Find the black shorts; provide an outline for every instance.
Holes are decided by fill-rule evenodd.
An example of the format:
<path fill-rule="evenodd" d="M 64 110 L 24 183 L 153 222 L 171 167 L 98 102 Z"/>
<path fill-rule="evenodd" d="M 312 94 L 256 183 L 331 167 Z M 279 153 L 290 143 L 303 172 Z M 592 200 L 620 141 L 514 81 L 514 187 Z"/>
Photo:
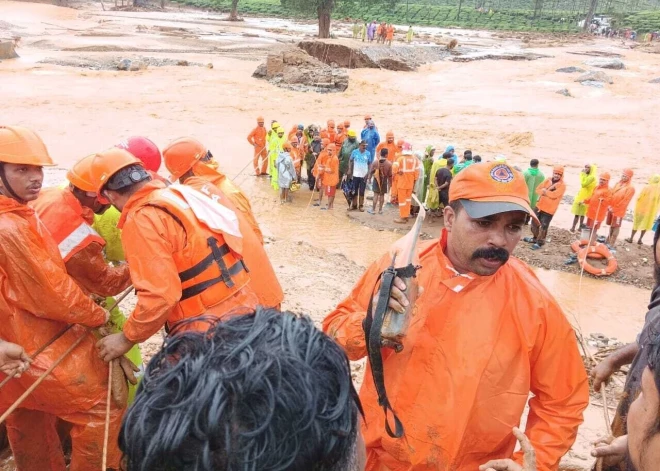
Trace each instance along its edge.
<path fill-rule="evenodd" d="M 439 190 L 439 200 L 441 204 L 446 208 L 449 204 L 449 191 L 447 190 Z"/>
<path fill-rule="evenodd" d="M 548 230 L 548 229 L 553 218 L 553 215 L 544 212 L 537 209 L 535 209 L 535 212 L 539 220 L 540 224 L 540 225 L 544 230 Z"/>
<path fill-rule="evenodd" d="M 385 195 L 388 191 L 388 183 L 386 179 L 385 181 L 384 179 L 382 187 L 374 177 L 372 184 L 372 191 L 376 194 Z"/>

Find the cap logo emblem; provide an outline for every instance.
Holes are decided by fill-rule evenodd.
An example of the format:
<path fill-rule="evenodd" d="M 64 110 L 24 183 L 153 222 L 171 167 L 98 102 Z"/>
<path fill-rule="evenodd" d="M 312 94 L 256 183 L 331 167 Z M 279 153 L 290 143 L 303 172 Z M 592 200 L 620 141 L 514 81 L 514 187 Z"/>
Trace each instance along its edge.
<path fill-rule="evenodd" d="M 507 165 L 503 164 L 499 164 L 492 168 L 490 172 L 491 178 L 495 181 L 499 183 L 509 183 L 514 179 L 514 175 L 511 169 Z"/>

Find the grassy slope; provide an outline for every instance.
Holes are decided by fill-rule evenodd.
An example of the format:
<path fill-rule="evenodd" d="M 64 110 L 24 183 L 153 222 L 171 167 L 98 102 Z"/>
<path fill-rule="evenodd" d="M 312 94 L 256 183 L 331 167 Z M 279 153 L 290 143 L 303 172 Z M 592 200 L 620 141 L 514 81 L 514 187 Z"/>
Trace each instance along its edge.
<path fill-rule="evenodd" d="M 428 3 L 412 0 L 409 5 L 400 0 L 394 7 L 388 7 L 381 4 L 369 6 L 356 3 L 344 2 L 340 4 L 333 14 L 335 19 L 353 18 L 369 20 L 374 19 L 400 24 L 448 27 L 457 27 L 494 30 L 560 32 L 578 32 L 577 21 L 584 18 L 584 9 L 587 5 L 587 0 L 545 0 L 543 11 L 535 18 L 533 14 L 534 0 L 464 0 L 460 15 L 458 17 L 458 0 L 436 0 Z M 239 11 L 246 14 L 283 17 L 304 18 L 300 13 L 286 9 L 281 5 L 279 0 L 240 0 Z M 650 31 L 660 30 L 660 10 L 617 14 L 617 25 L 621 27 L 631 27 L 641 34 Z M 188 5 L 219 11 L 229 11 L 231 0 L 175 0 Z M 474 7 L 478 4 L 492 9 L 491 13 L 481 13 Z M 639 8 L 653 8 L 650 4 L 641 3 Z"/>

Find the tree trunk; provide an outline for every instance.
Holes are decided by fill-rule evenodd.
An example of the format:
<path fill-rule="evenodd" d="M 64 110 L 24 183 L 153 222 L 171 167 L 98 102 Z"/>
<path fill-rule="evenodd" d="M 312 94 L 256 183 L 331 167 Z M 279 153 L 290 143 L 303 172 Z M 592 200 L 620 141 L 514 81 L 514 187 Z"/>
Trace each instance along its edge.
<path fill-rule="evenodd" d="M 598 0 L 591 0 L 590 5 L 585 21 L 583 28 L 583 31 L 589 31 L 590 25 L 596 10 Z"/>
<path fill-rule="evenodd" d="M 535 2 L 535 6 L 533 18 L 535 18 L 539 15 L 542 10 L 543 6 L 543 0 L 536 0 Z"/>
<path fill-rule="evenodd" d="M 231 12 L 229 18 L 230 21 L 237 21 L 239 20 L 238 15 L 238 4 L 239 0 L 232 0 Z"/>
<path fill-rule="evenodd" d="M 458 20 L 460 16 L 462 5 L 462 1 L 464 0 L 459 0 L 458 12 L 457 13 L 456 20 Z"/>
<path fill-rule="evenodd" d="M 332 11 L 334 4 L 334 0 L 322 0 L 319 4 L 317 11 L 318 12 L 319 32 L 318 37 L 322 39 L 326 38 L 330 38 L 330 33 L 331 17 Z"/>

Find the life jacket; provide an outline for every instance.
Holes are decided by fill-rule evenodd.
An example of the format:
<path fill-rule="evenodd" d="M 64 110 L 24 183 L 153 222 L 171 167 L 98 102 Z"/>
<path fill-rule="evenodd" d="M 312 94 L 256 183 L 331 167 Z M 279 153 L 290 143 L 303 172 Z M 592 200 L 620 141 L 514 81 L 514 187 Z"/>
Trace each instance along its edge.
<path fill-rule="evenodd" d="M 29 204 L 37 213 L 41 221 L 51 234 L 57 245 L 62 258 L 66 263 L 74 255 L 88 246 L 92 243 L 97 243 L 105 247 L 105 240 L 92 228 L 93 218 L 92 211 L 82 206 L 69 189 L 50 188 L 41 192 L 38 199 Z"/>
<path fill-rule="evenodd" d="M 200 221 L 198 209 L 194 211 L 190 204 L 173 188 L 154 190 L 141 202 L 140 206 L 149 206 L 158 208 L 170 215 L 183 229 L 186 235 L 186 244 L 183 250 L 172 254 L 181 281 L 182 297 L 168 319 L 168 324 L 205 313 L 207 309 L 226 300 L 247 285 L 250 280 L 249 271 L 240 254 L 242 243 L 239 229 L 238 236 L 219 230 L 213 230 L 206 224 Z M 221 206 L 210 198 L 195 192 L 207 201 L 208 208 L 217 209 L 212 205 Z M 224 211 L 228 211 L 235 217 L 234 212 L 223 207 Z"/>

